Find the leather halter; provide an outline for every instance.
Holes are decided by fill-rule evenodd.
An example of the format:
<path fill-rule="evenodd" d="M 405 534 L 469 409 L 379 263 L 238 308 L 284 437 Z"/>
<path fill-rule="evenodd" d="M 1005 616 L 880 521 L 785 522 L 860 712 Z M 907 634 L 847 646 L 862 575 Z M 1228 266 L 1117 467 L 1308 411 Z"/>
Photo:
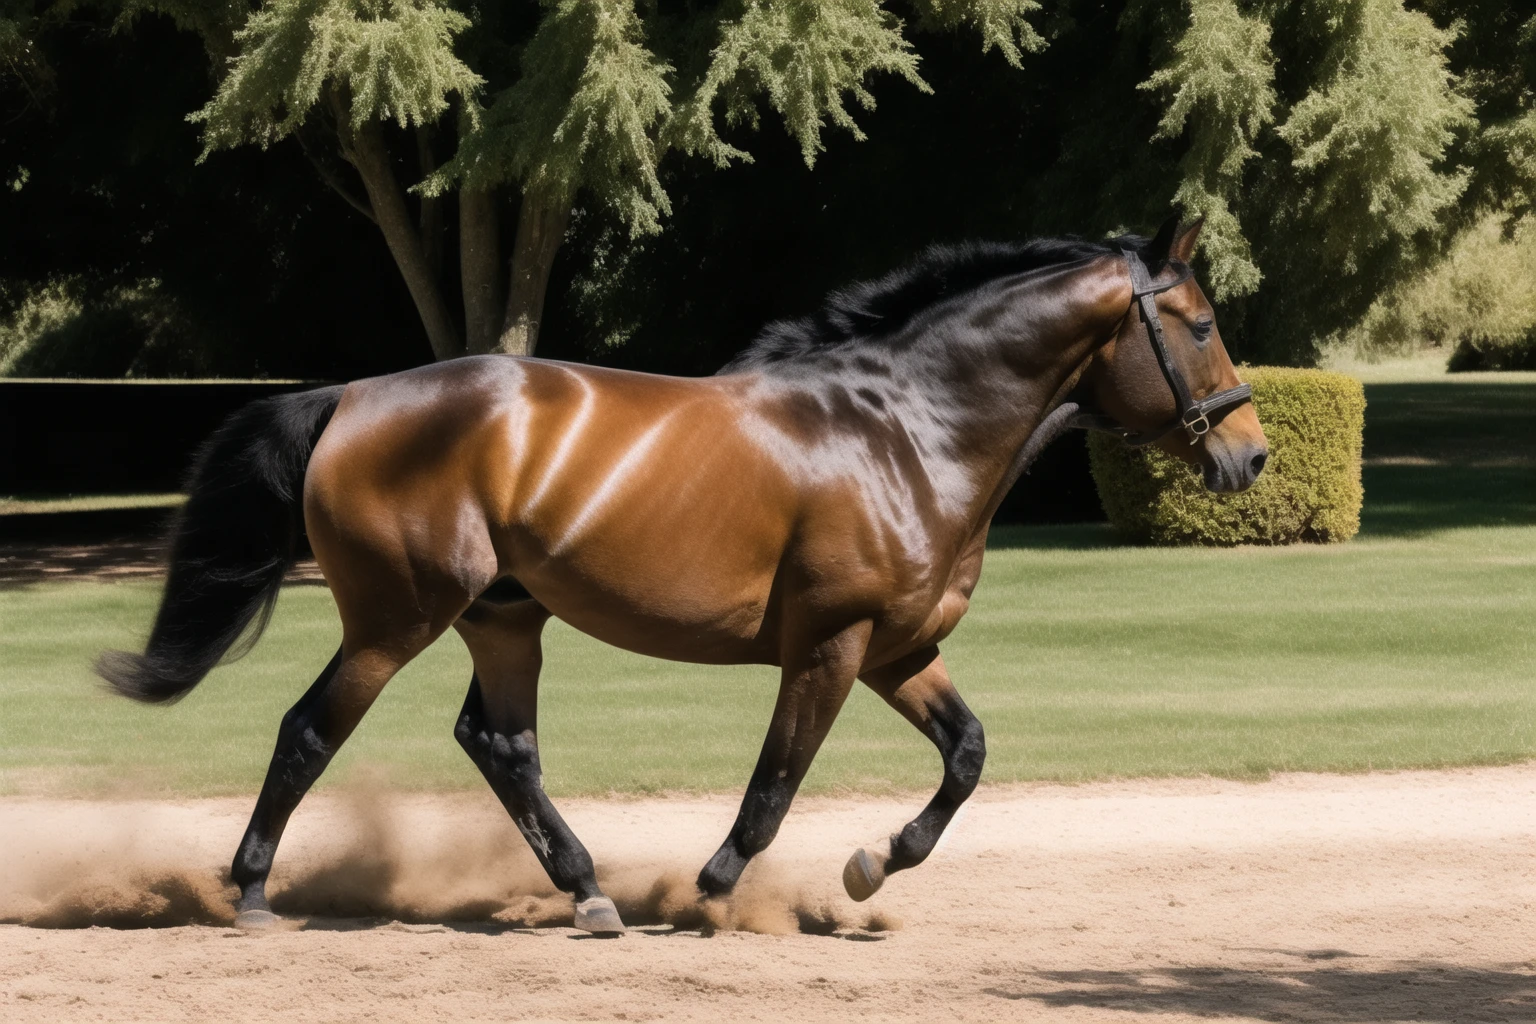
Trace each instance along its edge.
<path fill-rule="evenodd" d="M 1155 284 L 1146 266 L 1137 253 L 1125 249 L 1124 254 L 1130 271 L 1133 303 L 1137 304 L 1160 368 L 1175 397 L 1178 413 L 1176 418 L 1161 427 L 1145 431 L 1131 430 L 1104 416 L 1085 414 L 1075 415 L 1070 426 L 1115 434 L 1128 445 L 1138 447 L 1154 443 L 1173 431 L 1183 428 L 1193 446 L 1210 430 L 1209 416 L 1217 411 L 1251 401 L 1251 386 L 1245 383 L 1214 393 L 1198 400 L 1193 398 L 1183 375 L 1171 357 L 1166 344 L 1163 327 L 1155 302 L 1156 295 L 1174 288 L 1191 279 L 1193 272 L 1187 265 L 1177 261 L 1169 261 L 1179 271 L 1174 279 L 1162 284 Z"/>

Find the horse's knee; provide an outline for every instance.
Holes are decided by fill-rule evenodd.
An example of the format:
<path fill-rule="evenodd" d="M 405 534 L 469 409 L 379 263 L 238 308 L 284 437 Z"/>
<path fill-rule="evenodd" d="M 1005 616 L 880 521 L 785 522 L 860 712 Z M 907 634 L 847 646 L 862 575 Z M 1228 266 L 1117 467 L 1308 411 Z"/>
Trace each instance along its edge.
<path fill-rule="evenodd" d="M 536 739 L 530 730 L 510 735 L 492 731 L 468 713 L 460 715 L 454 731 L 455 738 L 471 759 L 488 776 L 504 778 L 520 791 L 541 786 L 541 770 Z"/>
<path fill-rule="evenodd" d="M 541 773 L 537 743 L 531 732 L 525 731 L 510 736 L 496 732 L 491 739 L 491 755 L 500 768 L 516 783 L 525 787 L 539 787 L 541 783 Z"/>

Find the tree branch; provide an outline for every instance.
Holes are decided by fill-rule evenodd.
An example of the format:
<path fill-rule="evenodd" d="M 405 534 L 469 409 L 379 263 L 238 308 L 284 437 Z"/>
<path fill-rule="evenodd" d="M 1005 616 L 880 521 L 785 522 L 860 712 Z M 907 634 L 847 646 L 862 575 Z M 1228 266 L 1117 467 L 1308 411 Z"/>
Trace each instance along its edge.
<path fill-rule="evenodd" d="M 365 200 L 352 193 L 342 181 L 333 155 L 321 148 L 318 141 L 310 138 L 311 132 L 301 129 L 297 134 L 301 149 L 322 181 L 358 212 L 377 226 L 378 221 L 372 209 Z"/>

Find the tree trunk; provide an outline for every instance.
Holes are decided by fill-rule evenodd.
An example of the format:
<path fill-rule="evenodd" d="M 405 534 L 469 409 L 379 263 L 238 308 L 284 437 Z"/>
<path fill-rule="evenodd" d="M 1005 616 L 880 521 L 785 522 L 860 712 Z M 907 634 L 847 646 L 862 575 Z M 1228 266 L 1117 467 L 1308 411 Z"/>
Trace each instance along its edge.
<path fill-rule="evenodd" d="M 421 196 L 420 201 L 420 228 L 426 262 L 435 279 L 442 281 L 445 257 L 443 198 L 439 196 Z M 429 129 L 419 125 L 415 130 L 420 177 L 424 180 L 437 169 Z"/>
<path fill-rule="evenodd" d="M 499 243 L 499 222 L 494 194 L 490 191 L 461 189 L 458 196 L 460 227 L 460 265 L 465 318 L 467 350 L 472 354 L 492 352 L 497 348 L 502 320 L 501 287 L 502 270 Z"/>
<path fill-rule="evenodd" d="M 569 219 L 570 203 L 552 201 L 541 193 L 530 191 L 524 195 L 518 222 L 505 318 L 496 350 L 511 354 L 532 355 L 536 347 L 550 271 Z"/>
<path fill-rule="evenodd" d="M 447 359 L 463 354 L 463 346 L 449 316 L 437 278 L 431 271 L 420 235 L 412 221 L 404 196 L 391 166 L 380 123 L 372 121 L 351 134 L 347 154 L 362 179 L 377 222 L 414 301 L 436 359 Z"/>

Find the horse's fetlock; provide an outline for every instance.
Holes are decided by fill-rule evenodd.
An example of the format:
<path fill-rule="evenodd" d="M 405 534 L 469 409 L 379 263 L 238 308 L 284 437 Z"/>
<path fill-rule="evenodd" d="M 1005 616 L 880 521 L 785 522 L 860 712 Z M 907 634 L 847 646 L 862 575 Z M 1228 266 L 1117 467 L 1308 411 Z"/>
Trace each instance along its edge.
<path fill-rule="evenodd" d="M 275 843 L 265 842 L 248 836 L 241 844 L 231 866 L 231 880 L 243 890 L 254 884 L 263 884 L 271 869 L 275 853 Z"/>
<path fill-rule="evenodd" d="M 749 859 L 766 850 L 776 836 L 779 826 L 779 820 L 756 820 L 739 824 L 735 832 L 735 844 L 738 850 L 744 857 Z"/>

